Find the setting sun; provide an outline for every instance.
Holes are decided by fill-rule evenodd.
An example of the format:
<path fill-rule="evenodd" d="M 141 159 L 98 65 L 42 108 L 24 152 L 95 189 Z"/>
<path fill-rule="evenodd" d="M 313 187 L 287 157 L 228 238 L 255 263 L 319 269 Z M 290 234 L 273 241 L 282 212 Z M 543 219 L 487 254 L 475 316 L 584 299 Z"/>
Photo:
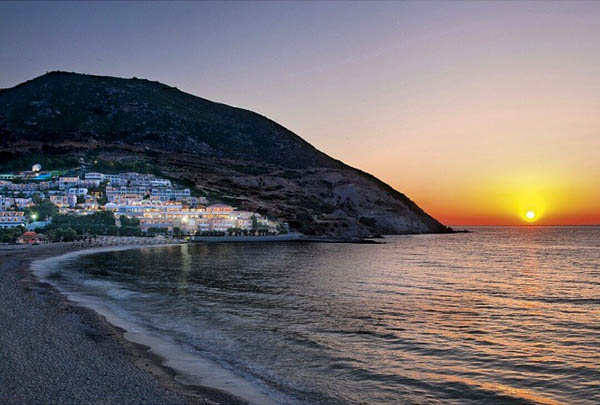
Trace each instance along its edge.
<path fill-rule="evenodd" d="M 539 208 L 535 208 L 530 205 L 530 206 L 526 208 L 521 211 L 522 219 L 530 223 L 538 221 L 541 215 L 541 212 Z"/>

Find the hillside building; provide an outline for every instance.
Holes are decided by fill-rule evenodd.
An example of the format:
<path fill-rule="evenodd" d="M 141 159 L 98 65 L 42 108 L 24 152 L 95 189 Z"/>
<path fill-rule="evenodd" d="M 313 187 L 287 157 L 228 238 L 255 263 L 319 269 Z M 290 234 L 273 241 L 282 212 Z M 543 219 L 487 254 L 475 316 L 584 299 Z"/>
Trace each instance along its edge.
<path fill-rule="evenodd" d="M 12 228 L 20 226 L 24 226 L 26 219 L 24 215 L 24 212 L 20 211 L 0 211 L 0 228 L 6 229 L 7 228 Z"/>

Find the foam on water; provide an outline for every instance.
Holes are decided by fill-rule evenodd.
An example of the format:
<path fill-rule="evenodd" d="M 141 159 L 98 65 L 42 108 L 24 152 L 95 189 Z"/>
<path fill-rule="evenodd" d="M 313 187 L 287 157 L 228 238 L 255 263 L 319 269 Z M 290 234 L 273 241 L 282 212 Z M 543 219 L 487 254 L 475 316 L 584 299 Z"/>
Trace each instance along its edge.
<path fill-rule="evenodd" d="M 35 261 L 31 265 L 32 270 L 40 279 L 49 283 L 55 287 L 70 300 L 95 311 L 105 317 L 108 322 L 126 331 L 124 337 L 129 341 L 147 346 L 150 352 L 164 359 L 163 365 L 172 369 L 178 373 L 175 380 L 185 385 L 207 386 L 229 392 L 254 404 L 263 404 L 268 405 L 275 404 L 272 397 L 277 397 L 274 393 L 264 392 L 250 382 L 240 377 L 211 360 L 205 358 L 192 351 L 186 351 L 182 346 L 156 334 L 139 324 L 131 314 L 119 307 L 110 304 L 98 297 L 67 289 L 64 284 L 56 282 L 55 277 L 59 276 L 64 265 L 84 255 L 113 251 L 119 251 L 138 248 L 139 247 L 112 247 L 100 248 L 71 252 L 63 255 Z M 101 280 L 83 279 L 81 285 L 93 288 L 113 298 L 120 299 L 143 295 L 118 286 L 116 282 L 109 282 Z M 152 248 L 156 246 L 144 246 L 139 248 Z"/>

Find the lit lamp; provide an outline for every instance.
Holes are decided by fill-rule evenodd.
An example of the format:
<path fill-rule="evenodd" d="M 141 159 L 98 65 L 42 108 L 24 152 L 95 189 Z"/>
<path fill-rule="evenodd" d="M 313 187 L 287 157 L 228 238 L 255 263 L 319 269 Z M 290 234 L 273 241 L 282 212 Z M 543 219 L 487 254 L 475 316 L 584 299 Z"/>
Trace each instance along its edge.
<path fill-rule="evenodd" d="M 37 215 L 38 214 L 34 213 L 31 215 L 31 218 L 34 222 L 37 218 Z"/>

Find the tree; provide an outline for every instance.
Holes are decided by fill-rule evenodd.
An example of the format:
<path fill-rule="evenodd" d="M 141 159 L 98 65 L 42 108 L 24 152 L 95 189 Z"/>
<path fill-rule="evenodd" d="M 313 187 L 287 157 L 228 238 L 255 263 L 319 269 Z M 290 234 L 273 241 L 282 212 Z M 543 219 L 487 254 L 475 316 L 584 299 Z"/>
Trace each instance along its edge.
<path fill-rule="evenodd" d="M 288 234 L 288 232 L 287 228 L 282 225 L 283 224 L 278 223 L 277 226 L 277 230 L 278 234 Z"/>
<path fill-rule="evenodd" d="M 43 201 L 40 195 L 38 194 L 34 194 L 32 198 L 33 201 L 35 205 L 38 205 L 42 203 Z"/>
<path fill-rule="evenodd" d="M 77 239 L 77 232 L 73 229 L 69 227 L 63 232 L 63 240 L 67 242 Z"/>
<path fill-rule="evenodd" d="M 35 216 L 35 220 L 39 220 L 42 221 L 46 220 L 51 217 L 58 215 L 58 209 L 52 202 L 48 201 L 43 201 L 33 207 L 24 210 L 26 215 L 30 217 Z"/>
<path fill-rule="evenodd" d="M 242 234 L 243 232 L 243 231 L 241 228 L 233 227 L 227 229 L 227 233 L 231 236 L 237 236 Z"/>
<path fill-rule="evenodd" d="M 122 227 L 126 227 L 130 226 L 130 221 L 128 217 L 124 215 L 121 215 L 119 218 L 119 219 L 121 226 Z"/>
<path fill-rule="evenodd" d="M 0 229 L 0 243 L 15 243 L 20 236 L 24 233 L 24 228 L 20 226 L 18 227 L 11 228 L 5 229 Z"/>
<path fill-rule="evenodd" d="M 89 232 L 99 234 L 103 234 L 118 235 L 120 230 L 116 227 L 113 212 L 99 211 L 92 214 L 83 216 L 69 215 L 57 215 L 53 217 L 53 222 L 48 225 L 45 229 L 48 230 L 57 230 L 60 228 L 65 229 L 69 228 L 74 229 L 76 233 L 81 235 Z"/>
<path fill-rule="evenodd" d="M 153 227 L 149 227 L 147 233 L 150 235 L 148 236 L 153 236 L 159 234 L 165 234 L 169 231 L 168 230 L 167 228 Z"/>
<path fill-rule="evenodd" d="M 174 227 L 173 229 L 173 233 L 176 238 L 181 238 L 182 236 L 182 232 L 181 228 L 177 227 Z"/>
<path fill-rule="evenodd" d="M 120 235 L 123 236 L 141 236 L 142 233 L 140 227 L 126 226 L 122 226 L 119 230 Z"/>
<path fill-rule="evenodd" d="M 140 221 L 138 218 L 132 217 L 128 217 L 122 214 L 119 218 L 120 224 L 121 222 L 121 227 L 139 227 L 140 225 Z"/>
<path fill-rule="evenodd" d="M 76 231 L 72 228 L 68 227 L 69 228 L 61 228 L 63 227 L 48 231 L 46 233 L 47 238 L 52 241 L 63 241 L 67 242 L 75 240 L 78 236 Z"/>

